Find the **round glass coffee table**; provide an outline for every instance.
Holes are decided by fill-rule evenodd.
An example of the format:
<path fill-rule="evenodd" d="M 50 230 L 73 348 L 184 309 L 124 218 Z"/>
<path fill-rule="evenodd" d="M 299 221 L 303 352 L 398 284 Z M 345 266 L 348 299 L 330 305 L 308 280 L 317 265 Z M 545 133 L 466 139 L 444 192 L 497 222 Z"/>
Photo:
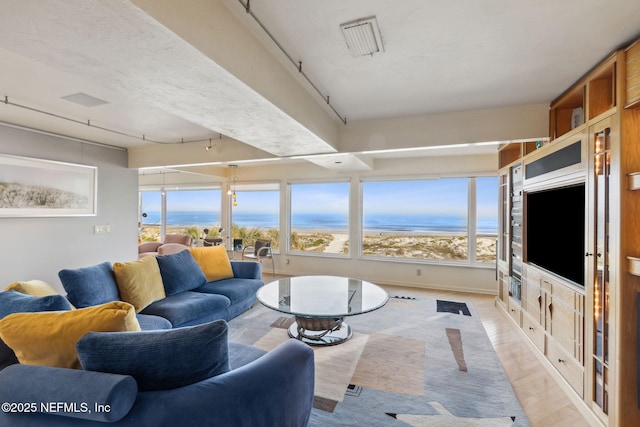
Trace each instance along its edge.
<path fill-rule="evenodd" d="M 357 279 L 334 276 L 300 276 L 280 279 L 269 283 L 260 288 L 257 293 L 257 300 L 267 307 L 284 313 L 291 314 L 295 317 L 295 321 L 288 329 L 289 335 L 311 345 L 335 345 L 343 342 L 351 338 L 352 332 L 350 326 L 344 321 L 344 317 L 356 315 L 372 311 L 380 308 L 385 305 L 388 300 L 388 294 L 384 289 L 372 283 Z"/>

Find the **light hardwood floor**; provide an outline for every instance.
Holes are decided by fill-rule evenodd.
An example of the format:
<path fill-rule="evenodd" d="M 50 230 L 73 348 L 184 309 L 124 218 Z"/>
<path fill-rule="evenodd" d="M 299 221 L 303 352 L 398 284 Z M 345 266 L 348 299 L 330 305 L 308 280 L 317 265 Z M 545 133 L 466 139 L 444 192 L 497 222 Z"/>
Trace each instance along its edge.
<path fill-rule="evenodd" d="M 391 294 L 444 299 L 448 298 L 471 303 L 479 313 L 484 326 L 524 411 L 532 427 L 581 427 L 590 425 L 544 367 L 524 339 L 518 332 L 516 327 L 496 305 L 494 296 L 477 294 L 393 286 L 383 286 Z M 264 274 L 263 281 L 268 282 L 275 279 L 272 275 Z"/>

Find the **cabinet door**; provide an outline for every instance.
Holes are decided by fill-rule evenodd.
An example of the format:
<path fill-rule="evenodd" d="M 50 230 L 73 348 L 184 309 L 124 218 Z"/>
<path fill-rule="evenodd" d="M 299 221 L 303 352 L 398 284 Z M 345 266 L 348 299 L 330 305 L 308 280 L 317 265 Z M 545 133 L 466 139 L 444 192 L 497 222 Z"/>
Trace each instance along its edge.
<path fill-rule="evenodd" d="M 604 120 L 589 129 L 590 134 L 589 138 L 591 155 L 590 174 L 590 212 L 592 229 L 589 234 L 591 238 L 587 254 L 589 261 L 588 265 L 590 292 L 588 296 L 590 319 L 589 332 L 589 358 L 587 362 L 589 383 L 585 387 L 588 398 L 600 411 L 604 419 L 609 412 L 609 380 L 610 346 L 609 336 L 611 316 L 610 306 L 614 306 L 610 300 L 612 279 L 615 269 L 611 270 L 610 205 L 612 197 L 610 180 L 611 173 L 612 136 L 615 132 L 611 120 Z"/>
<path fill-rule="evenodd" d="M 575 305 L 575 293 L 568 289 L 562 289 L 560 285 L 556 285 L 550 298 L 549 309 L 551 313 L 551 336 L 570 354 L 575 358 L 577 354 L 578 342 L 579 337 L 575 334 L 579 328 L 577 324 L 581 316 L 578 315 Z"/>
<path fill-rule="evenodd" d="M 527 274 L 525 290 L 525 294 L 523 300 L 523 306 L 525 311 L 540 325 L 544 324 L 543 308 L 544 298 L 540 285 L 540 280 L 538 275 L 527 270 Z"/>
<path fill-rule="evenodd" d="M 509 275 L 508 270 L 500 268 L 498 271 L 498 300 L 506 306 L 508 304 L 509 288 Z"/>
<path fill-rule="evenodd" d="M 498 256 L 499 264 L 503 264 L 507 266 L 508 269 L 511 248 L 510 241 L 510 205 L 510 187 L 508 170 L 500 172 L 499 179 L 499 205 L 500 209 L 499 224 L 500 236 L 498 250 Z"/>

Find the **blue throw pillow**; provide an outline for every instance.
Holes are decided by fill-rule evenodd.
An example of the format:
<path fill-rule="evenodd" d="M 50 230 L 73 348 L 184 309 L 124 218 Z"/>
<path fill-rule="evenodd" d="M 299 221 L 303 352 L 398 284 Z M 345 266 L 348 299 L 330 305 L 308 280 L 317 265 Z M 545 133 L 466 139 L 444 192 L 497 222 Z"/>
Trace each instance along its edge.
<path fill-rule="evenodd" d="M 62 295 L 52 295 L 41 297 L 37 297 L 13 291 L 7 291 L 5 292 L 0 292 L 0 319 L 10 314 L 22 312 L 56 311 L 63 310 L 70 310 L 71 307 L 67 299 Z M 0 370 L 10 365 L 19 363 L 12 349 L 7 346 L 1 339 L 0 341 Z"/>
<path fill-rule="evenodd" d="M 0 320 L 10 314 L 17 313 L 31 312 L 50 311 L 70 310 L 71 308 L 68 300 L 62 295 L 53 295 L 38 297 L 13 291 L 0 292 Z"/>
<path fill-rule="evenodd" d="M 227 324 L 223 319 L 200 325 L 166 330 L 134 332 L 90 332 L 78 341 L 76 347 L 81 365 L 86 370 L 133 376 L 137 381 L 139 390 L 143 391 L 171 389 L 191 384 L 230 371 L 228 349 Z"/>
<path fill-rule="evenodd" d="M 112 267 L 111 262 L 105 262 L 94 266 L 76 269 L 63 269 L 58 274 L 70 302 L 77 308 L 84 308 L 119 300 L 119 294 Z"/>
<path fill-rule="evenodd" d="M 166 255 L 156 256 L 159 267 L 166 295 L 169 296 L 182 292 L 192 290 L 206 284 L 206 277 L 201 268 L 187 249 L 178 253 Z"/>

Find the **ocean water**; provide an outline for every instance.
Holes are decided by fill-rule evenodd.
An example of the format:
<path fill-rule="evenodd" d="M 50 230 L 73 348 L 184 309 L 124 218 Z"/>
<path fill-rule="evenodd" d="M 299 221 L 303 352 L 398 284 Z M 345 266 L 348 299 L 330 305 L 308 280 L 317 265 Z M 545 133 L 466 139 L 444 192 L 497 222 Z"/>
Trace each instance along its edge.
<path fill-rule="evenodd" d="M 364 222 L 364 230 L 371 232 L 440 232 L 463 233 L 467 231 L 467 218 L 441 215 L 377 214 L 366 215 Z M 344 215 L 323 213 L 303 213 L 292 215 L 291 225 L 293 230 L 348 230 L 348 217 Z M 176 211 L 167 213 L 167 226 L 184 226 L 213 227 L 219 225 L 221 221 L 220 212 L 183 212 Z M 278 215 L 269 213 L 240 213 L 234 215 L 233 221 L 237 226 L 256 227 L 267 229 L 279 227 Z M 477 231 L 481 234 L 497 234 L 497 218 L 480 218 L 477 225 Z M 142 220 L 144 225 L 160 224 L 160 212 L 146 212 L 148 216 Z"/>

